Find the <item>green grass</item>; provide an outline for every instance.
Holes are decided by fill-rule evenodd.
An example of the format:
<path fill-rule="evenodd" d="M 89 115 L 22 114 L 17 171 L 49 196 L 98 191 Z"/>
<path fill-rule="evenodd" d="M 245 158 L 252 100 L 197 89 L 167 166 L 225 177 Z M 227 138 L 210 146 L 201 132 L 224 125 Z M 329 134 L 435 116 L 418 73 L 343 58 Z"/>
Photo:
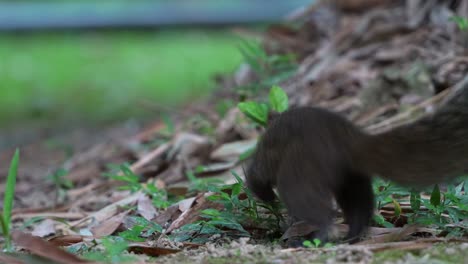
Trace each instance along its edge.
<path fill-rule="evenodd" d="M 42 117 L 48 120 L 69 118 L 91 120 L 106 120 L 132 116 L 138 112 L 148 112 L 140 105 L 143 99 L 155 105 L 173 106 L 195 96 L 206 94 L 214 86 L 212 80 L 213 74 L 232 72 L 243 59 L 238 49 L 239 38 L 225 31 L 172 30 L 167 31 L 70 33 L 52 33 L 13 35 L 0 35 L 0 123 Z"/>
<path fill-rule="evenodd" d="M 10 166 L 6 181 L 6 185 L 3 202 L 3 211 L 0 215 L 0 226 L 1 232 L 5 239 L 5 248 L 7 251 L 11 251 L 11 234 L 10 230 L 11 224 L 11 215 L 13 206 L 14 194 L 15 190 L 19 159 L 19 150 L 17 149 L 14 154 Z"/>

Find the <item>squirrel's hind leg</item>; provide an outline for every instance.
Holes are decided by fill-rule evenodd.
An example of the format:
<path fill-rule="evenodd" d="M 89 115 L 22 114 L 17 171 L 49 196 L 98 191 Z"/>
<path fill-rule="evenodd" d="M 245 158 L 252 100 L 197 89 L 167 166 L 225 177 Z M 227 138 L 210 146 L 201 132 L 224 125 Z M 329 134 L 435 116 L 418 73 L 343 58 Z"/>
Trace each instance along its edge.
<path fill-rule="evenodd" d="M 362 173 L 351 171 L 349 171 L 344 174 L 345 178 L 338 188 L 335 194 L 335 198 L 343 213 L 345 219 L 349 226 L 349 231 L 346 240 L 352 243 L 358 242 L 361 236 L 368 226 L 373 213 L 374 205 L 374 194 L 372 188 L 371 179 L 372 178 Z"/>

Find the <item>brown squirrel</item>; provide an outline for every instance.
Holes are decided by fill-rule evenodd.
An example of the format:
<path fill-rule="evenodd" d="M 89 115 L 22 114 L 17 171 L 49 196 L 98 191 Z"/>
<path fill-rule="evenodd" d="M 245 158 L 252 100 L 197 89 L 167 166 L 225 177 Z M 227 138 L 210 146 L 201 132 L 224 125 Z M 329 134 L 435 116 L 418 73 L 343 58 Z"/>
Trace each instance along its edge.
<path fill-rule="evenodd" d="M 468 81 L 462 81 L 454 95 L 437 111 L 412 123 L 395 128 L 387 132 L 374 135 L 368 134 L 337 113 L 314 107 L 299 107 L 274 115 L 259 143 L 246 172 L 246 183 L 256 196 L 267 203 L 275 200 L 275 194 L 272 188 L 276 187 L 280 198 L 284 203 L 290 216 L 298 220 L 302 220 L 319 228 L 313 236 L 322 240 L 327 240 L 328 230 L 334 217 L 333 198 L 337 201 L 350 228 L 347 237 L 350 242 L 356 242 L 368 225 L 373 213 L 374 199 L 370 176 L 378 175 L 406 186 L 424 186 L 449 180 L 468 172 Z"/>

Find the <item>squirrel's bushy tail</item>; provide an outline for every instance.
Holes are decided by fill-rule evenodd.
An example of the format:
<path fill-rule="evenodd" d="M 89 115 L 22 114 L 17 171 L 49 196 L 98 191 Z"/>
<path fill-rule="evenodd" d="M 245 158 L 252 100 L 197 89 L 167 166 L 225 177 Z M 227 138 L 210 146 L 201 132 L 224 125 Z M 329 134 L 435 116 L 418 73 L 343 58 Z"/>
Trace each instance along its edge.
<path fill-rule="evenodd" d="M 442 182 L 453 179 L 468 172 L 468 76 L 454 87 L 455 91 L 435 113 L 409 124 L 398 127 L 387 132 L 368 137 L 359 155 L 361 160 L 369 172 L 377 174 L 405 185 L 428 185 Z"/>

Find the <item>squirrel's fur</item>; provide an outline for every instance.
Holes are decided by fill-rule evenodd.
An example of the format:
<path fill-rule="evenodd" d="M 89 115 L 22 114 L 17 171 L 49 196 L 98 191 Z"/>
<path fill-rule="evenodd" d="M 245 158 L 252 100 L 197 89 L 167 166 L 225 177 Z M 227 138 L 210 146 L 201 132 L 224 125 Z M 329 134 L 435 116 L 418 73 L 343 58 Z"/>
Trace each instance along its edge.
<path fill-rule="evenodd" d="M 468 172 L 468 87 L 463 87 L 433 114 L 411 123 L 380 134 L 372 135 L 365 132 L 340 115 L 323 109 L 312 107 L 303 107 L 295 108 L 274 116 L 261 139 L 246 172 L 247 185 L 260 199 L 268 202 L 275 199 L 274 187 L 276 187 L 280 198 L 284 203 L 290 216 L 314 225 L 321 230 L 314 235 L 321 239 L 326 239 L 328 229 L 334 218 L 333 199 L 337 201 L 349 226 L 348 240 L 355 241 L 366 228 L 373 213 L 374 199 L 371 183 L 371 177 L 377 175 L 407 186 L 425 186 L 446 181 Z"/>

